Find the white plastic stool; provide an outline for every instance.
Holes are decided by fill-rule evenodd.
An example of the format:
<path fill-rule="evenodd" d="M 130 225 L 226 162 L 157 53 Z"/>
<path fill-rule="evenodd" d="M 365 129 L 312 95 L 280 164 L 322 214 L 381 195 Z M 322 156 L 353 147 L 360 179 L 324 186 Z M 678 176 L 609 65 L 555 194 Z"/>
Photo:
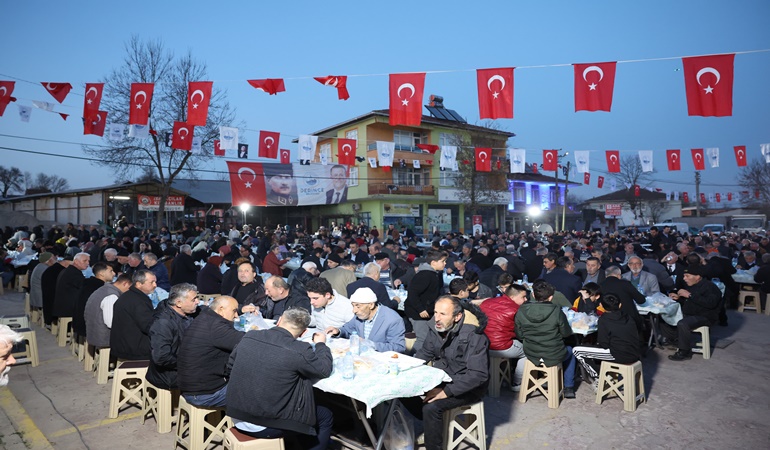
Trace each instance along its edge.
<path fill-rule="evenodd" d="M 141 424 L 143 424 L 148 414 L 152 414 L 156 421 L 158 433 L 167 433 L 171 431 L 173 418 L 172 412 L 173 398 L 179 396 L 179 392 L 160 388 L 145 380 L 143 391 L 144 406 L 143 407 Z"/>
<path fill-rule="evenodd" d="M 224 434 L 224 446 L 225 450 L 285 450 L 283 438 L 269 439 L 260 439 L 248 436 L 242 433 L 236 427 L 230 427 Z"/>
<path fill-rule="evenodd" d="M 710 359 L 711 353 L 710 334 L 710 330 L 708 326 L 703 326 L 693 330 L 693 333 L 697 333 L 701 334 L 701 341 L 696 344 L 696 346 L 691 350 L 696 353 L 702 353 L 704 361 Z"/>
<path fill-rule="evenodd" d="M 538 391 L 547 399 L 549 408 L 555 409 L 559 407 L 560 401 L 563 397 L 564 393 L 564 386 L 562 368 L 561 363 L 550 367 L 545 367 L 544 365 L 536 366 L 527 358 L 519 394 L 519 402 L 525 403 L 529 394 Z M 546 382 L 549 385 L 545 387 Z"/>
<path fill-rule="evenodd" d="M 109 412 L 109 418 L 117 418 L 122 406 L 130 403 L 134 403 L 141 408 L 145 407 L 143 397 L 145 378 L 149 365 L 149 361 L 128 361 L 120 362 L 114 372 L 113 384 Z"/>
<path fill-rule="evenodd" d="M 444 412 L 444 445 L 446 450 L 453 450 L 459 447 L 465 441 L 469 442 L 480 450 L 486 450 L 486 440 L 484 410 L 483 401 L 474 404 L 463 406 Z M 459 436 L 455 437 L 455 431 L 459 432 Z"/>
<path fill-rule="evenodd" d="M 602 361 L 600 369 L 598 389 L 596 395 L 595 404 L 601 404 L 604 396 L 613 393 L 623 401 L 625 411 L 632 412 L 636 410 L 637 402 L 645 402 L 646 400 L 642 368 L 642 363 L 638 361 L 632 364 L 620 364 L 609 361 Z"/>
<path fill-rule="evenodd" d="M 511 363 L 509 358 L 499 356 L 495 356 L 497 352 L 491 350 L 489 353 L 489 380 L 488 396 L 494 398 L 499 396 L 502 383 L 506 380 L 512 387 L 511 367 Z"/>
<path fill-rule="evenodd" d="M 224 434 L 227 429 L 233 426 L 232 421 L 225 413 L 225 407 L 209 407 L 190 405 L 182 395 L 179 400 L 179 415 L 177 419 L 176 444 L 181 445 L 190 450 L 205 450 L 216 438 L 224 442 Z M 213 418 L 211 422 L 207 421 L 208 416 L 218 414 L 219 416 Z M 217 424 L 212 425 L 213 421 Z M 217 418 L 221 415 L 221 419 Z"/>

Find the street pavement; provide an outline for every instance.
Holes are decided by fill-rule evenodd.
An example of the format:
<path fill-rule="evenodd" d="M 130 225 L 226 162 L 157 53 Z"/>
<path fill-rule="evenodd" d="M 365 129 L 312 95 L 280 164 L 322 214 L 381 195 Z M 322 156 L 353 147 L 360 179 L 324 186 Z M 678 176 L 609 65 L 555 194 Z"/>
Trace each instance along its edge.
<path fill-rule="evenodd" d="M 714 449 L 770 449 L 770 428 L 767 423 L 770 410 L 770 385 L 767 381 L 770 370 L 770 317 L 752 312 L 728 311 L 729 326 L 711 328 L 712 342 L 720 346 L 733 341 L 724 348 L 713 348 L 710 361 L 697 354 L 690 361 L 674 362 L 667 359 L 672 350 L 652 349 L 643 361 L 647 402 L 639 406 L 636 412 L 624 412 L 620 399 L 610 398 L 598 406 L 589 385 L 578 386 L 577 399 L 563 401 L 558 409 L 549 409 L 543 397 L 530 398 L 525 404 L 519 403 L 517 395 L 503 387 L 500 398 L 484 398 L 488 449 L 542 448 L 599 449 L 621 448 Z M 112 382 L 97 386 L 95 378 L 83 371 L 83 364 L 70 355 L 69 347 L 59 348 L 50 332 L 33 326 L 37 334 L 40 362 L 38 368 L 23 364 L 12 367 L 9 387 L 0 389 L 0 448 L 10 449 L 170 449 L 174 448 L 174 433 L 157 434 L 155 420 L 151 417 L 142 424 L 138 408 L 127 409 L 116 419 L 107 419 Z M 0 299 L 0 314 L 19 314 L 23 312 L 23 293 L 7 292 Z"/>

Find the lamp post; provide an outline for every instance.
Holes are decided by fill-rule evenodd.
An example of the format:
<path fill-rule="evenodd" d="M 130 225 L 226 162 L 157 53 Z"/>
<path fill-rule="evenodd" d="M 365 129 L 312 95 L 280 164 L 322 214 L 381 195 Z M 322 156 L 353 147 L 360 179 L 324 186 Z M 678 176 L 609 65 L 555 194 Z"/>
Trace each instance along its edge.
<path fill-rule="evenodd" d="M 246 225 L 247 219 L 247 212 L 250 207 L 251 206 L 247 203 L 244 203 L 240 205 L 240 208 L 243 213 L 244 218 L 243 223 L 243 225 Z"/>
<path fill-rule="evenodd" d="M 556 194 L 555 192 L 556 204 L 554 221 L 554 232 L 558 232 L 559 228 L 558 206 L 559 200 L 559 180 L 558 176 L 559 170 L 559 166 L 558 162 L 560 159 L 569 155 L 568 151 L 561 154 L 557 155 L 557 167 L 555 173 L 555 186 Z M 566 205 L 566 188 L 568 185 L 568 181 L 569 173 L 568 171 L 566 176 L 565 191 L 565 207 Z M 564 215 L 562 218 L 562 229 L 564 226 Z M 567 165 L 568 169 L 570 164 L 568 161 Z M 561 149 L 558 150 L 561 151 Z"/>

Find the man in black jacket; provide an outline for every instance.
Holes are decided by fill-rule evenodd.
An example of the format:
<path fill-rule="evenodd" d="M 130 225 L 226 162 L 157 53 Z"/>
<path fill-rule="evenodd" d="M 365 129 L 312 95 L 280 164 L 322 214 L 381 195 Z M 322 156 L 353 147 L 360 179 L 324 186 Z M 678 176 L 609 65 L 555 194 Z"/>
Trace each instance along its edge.
<path fill-rule="evenodd" d="M 377 297 L 377 302 L 394 310 L 398 311 L 398 302 L 390 299 L 387 289 L 380 281 L 380 266 L 375 263 L 367 263 L 364 268 L 364 276 L 360 279 L 348 285 L 345 295 L 349 298 L 360 288 L 370 288 Z"/>
<path fill-rule="evenodd" d="M 311 309 L 310 302 L 307 293 L 303 294 L 292 288 L 288 284 L 283 278 L 276 276 L 272 276 L 265 282 L 265 292 L 270 299 L 269 306 L 264 310 L 260 310 L 264 317 L 270 319 L 277 319 L 284 311 L 294 307 L 301 307 L 310 313 Z"/>
<path fill-rule="evenodd" d="M 417 272 L 408 286 L 408 294 L 404 311 L 412 325 L 416 338 L 413 348 L 418 351 L 427 336 L 429 328 L 428 322 L 433 314 L 434 303 L 441 293 L 443 286 L 443 271 L 445 267 L 447 256 L 446 252 L 432 250 L 427 252 L 426 262 L 420 265 Z"/>
<path fill-rule="evenodd" d="M 640 336 L 643 329 L 643 322 L 635 304 L 641 304 L 645 303 L 646 299 L 633 285 L 630 281 L 621 279 L 621 269 L 617 266 L 611 266 L 605 270 L 606 279 L 600 284 L 602 295 L 609 294 L 614 294 L 620 299 L 621 305 L 621 309 L 636 323 Z"/>
<path fill-rule="evenodd" d="M 156 387 L 169 390 L 177 388 L 177 354 L 183 334 L 192 322 L 198 306 L 196 286 L 188 283 L 180 283 L 172 287 L 168 298 L 159 304 L 155 311 L 153 323 L 150 330 L 151 357 L 146 379 Z"/>
<path fill-rule="evenodd" d="M 499 279 L 500 275 L 507 272 L 508 260 L 504 257 L 496 257 L 492 266 L 481 273 L 479 277 L 479 282 L 485 285 L 494 291 L 497 289 Z"/>
<path fill-rule="evenodd" d="M 179 253 L 173 260 L 171 268 L 171 275 L 170 282 L 171 286 L 182 283 L 197 284 L 197 274 L 200 267 L 195 264 L 192 255 L 192 248 L 186 244 L 180 247 Z"/>
<path fill-rule="evenodd" d="M 238 316 L 238 302 L 231 296 L 221 296 L 214 299 L 208 308 L 203 308 L 184 333 L 184 338 L 180 345 L 177 358 L 177 384 L 186 401 L 191 404 L 199 406 L 224 406 L 227 392 L 226 364 L 230 354 L 245 335 L 233 327 L 233 322 Z"/>
<path fill-rule="evenodd" d="M 56 284 L 56 290 L 53 308 L 53 317 L 67 317 L 72 318 L 75 313 L 76 307 L 85 278 L 82 271 L 89 268 L 90 254 L 82 252 L 74 256 L 72 264 L 63 271 L 58 277 Z"/>
<path fill-rule="evenodd" d="M 702 326 L 711 326 L 717 322 L 722 299 L 721 291 L 709 280 L 705 279 L 703 267 L 699 265 L 690 265 L 685 270 L 684 278 L 687 288 L 679 290 L 675 293 L 670 293 L 669 297 L 680 302 L 683 315 L 683 319 L 678 322 L 676 328 L 661 322 L 661 331 L 665 337 L 677 344 L 678 349 L 676 353 L 669 355 L 669 359 L 675 361 L 690 360 L 692 356 L 691 334 L 693 330 Z"/>
<path fill-rule="evenodd" d="M 326 337 L 325 333 L 315 333 L 312 338 L 313 345 L 297 340 L 310 324 L 310 315 L 304 308 L 293 308 L 285 310 L 274 329 L 249 331 L 231 355 L 227 366 L 230 378 L 227 400 L 227 415 L 232 417 L 236 428 L 249 435 L 263 439 L 271 439 L 294 434 L 300 441 L 301 449 L 325 450 L 329 443 L 333 419 L 331 410 L 315 404 L 312 380 L 327 378 L 332 374 L 333 362 L 330 349 L 325 345 Z"/>
<path fill-rule="evenodd" d="M 110 335 L 110 342 L 111 354 L 120 359 L 133 361 L 140 360 L 149 360 L 151 352 L 150 346 L 149 331 L 153 321 L 153 309 L 152 302 L 149 296 L 156 288 L 156 277 L 151 271 L 143 269 L 134 273 L 132 280 L 133 284 L 130 289 L 120 296 L 113 306 L 113 314 L 112 327 Z"/>

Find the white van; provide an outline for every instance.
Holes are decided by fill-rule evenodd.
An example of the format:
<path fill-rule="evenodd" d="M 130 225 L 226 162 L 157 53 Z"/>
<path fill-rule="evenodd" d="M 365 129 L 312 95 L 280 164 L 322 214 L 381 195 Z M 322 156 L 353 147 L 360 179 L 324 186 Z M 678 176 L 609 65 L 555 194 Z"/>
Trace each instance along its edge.
<path fill-rule="evenodd" d="M 677 222 L 666 222 L 662 223 L 657 223 L 652 226 L 656 226 L 661 233 L 665 226 L 671 227 L 672 231 L 678 231 L 680 234 L 689 233 L 689 226 L 687 223 Z"/>

